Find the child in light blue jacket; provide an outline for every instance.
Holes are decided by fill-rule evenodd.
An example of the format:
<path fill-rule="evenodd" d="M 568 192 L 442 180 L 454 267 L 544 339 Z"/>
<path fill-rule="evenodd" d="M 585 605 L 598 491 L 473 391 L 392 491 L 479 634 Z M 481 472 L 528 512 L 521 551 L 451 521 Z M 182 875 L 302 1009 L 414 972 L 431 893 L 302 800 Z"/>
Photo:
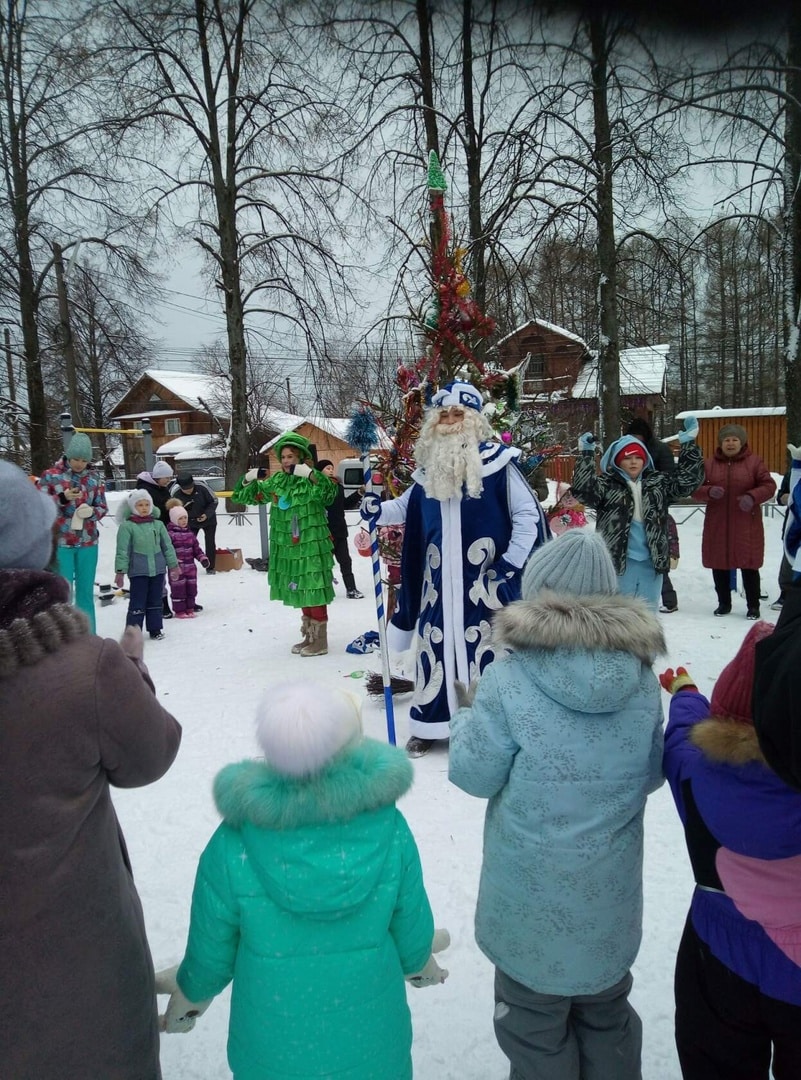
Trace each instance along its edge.
<path fill-rule="evenodd" d="M 660 624 L 642 600 L 617 594 L 618 579 L 605 542 L 587 528 L 572 530 L 534 552 L 523 574 L 522 597 L 495 615 L 494 634 L 513 651 L 484 670 L 473 703 L 460 709 L 451 721 L 450 780 L 470 794 L 489 800 L 484 831 L 484 853 L 475 923 L 477 944 L 496 966 L 495 1036 L 511 1063 L 513 1080 L 536 1076 L 540 1080 L 636 1080 L 640 1075 L 641 1024 L 627 997 L 633 981 L 629 970 L 639 950 L 642 922 L 643 814 L 647 795 L 662 784 L 662 711 L 659 683 L 650 666 L 665 644 Z"/>

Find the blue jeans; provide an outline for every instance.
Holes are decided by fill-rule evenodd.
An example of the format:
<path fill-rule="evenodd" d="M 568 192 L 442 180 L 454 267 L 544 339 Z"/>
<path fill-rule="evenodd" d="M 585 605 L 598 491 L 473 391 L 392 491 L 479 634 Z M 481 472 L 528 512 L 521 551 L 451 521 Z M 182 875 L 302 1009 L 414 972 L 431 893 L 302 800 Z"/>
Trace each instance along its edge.
<path fill-rule="evenodd" d="M 637 561 L 628 559 L 624 573 L 618 577 L 619 593 L 641 598 L 645 600 L 654 611 L 658 610 L 662 584 L 662 574 L 657 574 L 650 561 Z"/>
<path fill-rule="evenodd" d="M 159 633 L 163 626 L 163 604 L 162 597 L 165 575 L 161 573 L 151 577 L 140 575 L 129 578 L 130 591 L 126 625 L 136 625 L 141 628 L 144 622 L 147 630 L 151 635 Z"/>
<path fill-rule="evenodd" d="M 98 544 L 81 546 L 71 547 L 58 545 L 57 550 L 57 561 L 60 576 L 66 579 L 70 586 L 71 602 L 88 616 L 92 633 L 96 633 L 94 590 L 96 570 L 98 559 Z"/>

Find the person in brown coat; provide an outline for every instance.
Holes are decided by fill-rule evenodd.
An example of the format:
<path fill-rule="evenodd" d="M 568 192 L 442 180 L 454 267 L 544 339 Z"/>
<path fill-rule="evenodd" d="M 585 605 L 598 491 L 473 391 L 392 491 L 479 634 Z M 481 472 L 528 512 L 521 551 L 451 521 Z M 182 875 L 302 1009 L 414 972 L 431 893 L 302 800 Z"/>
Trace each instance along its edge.
<path fill-rule="evenodd" d="M 142 659 L 141 630 L 127 627 L 121 645 L 91 634 L 85 614 L 70 605 L 67 581 L 45 570 L 51 557 L 56 504 L 34 487 L 18 467 L 0 461 L 0 867 L 0 1075 L 15 1080 L 160 1080 L 159 1041 L 153 967 L 129 858 L 111 800 L 110 786 L 135 787 L 154 782 L 166 772 L 176 756 L 182 731 L 176 720 L 159 705 Z"/>
<path fill-rule="evenodd" d="M 715 616 L 725 616 L 731 613 L 731 571 L 741 569 L 749 620 L 758 620 L 760 616 L 759 602 L 761 589 L 759 572 L 764 559 L 764 534 L 761 505 L 774 495 L 776 484 L 763 461 L 748 447 L 746 430 L 736 423 L 722 426 L 718 435 L 718 446 L 713 456 L 705 460 L 705 481 L 693 495 L 693 499 L 707 504 L 702 539 L 702 565 L 712 570 L 718 605 L 714 612 Z"/>

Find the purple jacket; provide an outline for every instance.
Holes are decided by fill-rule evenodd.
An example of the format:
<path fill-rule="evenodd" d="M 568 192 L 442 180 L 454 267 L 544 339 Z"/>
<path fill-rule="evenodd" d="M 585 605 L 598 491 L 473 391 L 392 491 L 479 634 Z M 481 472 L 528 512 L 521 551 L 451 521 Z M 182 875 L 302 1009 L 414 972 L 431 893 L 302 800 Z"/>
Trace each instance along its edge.
<path fill-rule="evenodd" d="M 767 996 L 801 1006 L 801 793 L 787 786 L 765 763 L 752 726 L 709 716 L 709 702 L 702 694 L 685 690 L 673 695 L 665 738 L 664 769 L 681 818 L 696 884 L 690 911 L 693 928 L 720 961 Z"/>
<path fill-rule="evenodd" d="M 197 580 L 196 560 L 206 567 L 209 561 L 200 546 L 196 535 L 187 527 L 182 528 L 169 521 L 167 529 L 178 559 L 178 563 L 182 577 Z"/>

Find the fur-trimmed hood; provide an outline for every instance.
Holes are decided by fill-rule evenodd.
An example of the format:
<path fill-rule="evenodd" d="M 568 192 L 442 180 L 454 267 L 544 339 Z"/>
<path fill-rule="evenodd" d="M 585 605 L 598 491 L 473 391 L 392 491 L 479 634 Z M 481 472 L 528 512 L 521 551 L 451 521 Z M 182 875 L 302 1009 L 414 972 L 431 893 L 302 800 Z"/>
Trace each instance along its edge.
<path fill-rule="evenodd" d="M 54 653 L 73 640 L 90 632 L 87 617 L 68 603 L 69 589 L 63 578 L 45 571 L 17 570 L 1 570 L 0 578 L 0 679 L 9 678 L 22 668 L 35 665 L 48 654 Z"/>
<path fill-rule="evenodd" d="M 722 717 L 711 717 L 698 723 L 691 730 L 689 740 L 711 761 L 736 767 L 742 766 L 758 761 L 768 767 L 758 742 L 756 732 L 753 726 L 733 719 Z"/>
<path fill-rule="evenodd" d="M 410 788 L 414 772 L 404 750 L 366 738 L 342 751 L 319 773 L 300 779 L 280 774 L 263 760 L 250 760 L 224 767 L 214 780 L 214 798 L 226 825 L 238 831 L 249 861 L 263 888 L 274 901 L 288 910 L 340 917 L 363 902 L 377 883 L 397 829 L 399 815 L 393 804 Z"/>
<path fill-rule="evenodd" d="M 620 594 L 577 596 L 542 590 L 535 598 L 512 603 L 497 613 L 494 620 L 494 633 L 499 642 L 514 649 L 573 649 L 629 652 L 646 664 L 651 664 L 657 656 L 665 653 L 666 645 L 661 624 L 641 600 Z"/>
<path fill-rule="evenodd" d="M 655 656 L 666 650 L 661 626 L 642 601 L 619 595 L 590 595 L 581 597 L 542 590 L 534 599 L 512 603 L 496 615 L 494 626 L 499 643 L 515 650 L 506 662 L 510 665 L 510 680 L 516 682 L 513 672 L 517 665 L 523 668 L 524 678 L 554 702 L 575 712 L 587 714 L 612 713 L 627 707 L 628 702 L 643 692 L 648 681 L 655 683 L 655 678 L 649 670 Z"/>

